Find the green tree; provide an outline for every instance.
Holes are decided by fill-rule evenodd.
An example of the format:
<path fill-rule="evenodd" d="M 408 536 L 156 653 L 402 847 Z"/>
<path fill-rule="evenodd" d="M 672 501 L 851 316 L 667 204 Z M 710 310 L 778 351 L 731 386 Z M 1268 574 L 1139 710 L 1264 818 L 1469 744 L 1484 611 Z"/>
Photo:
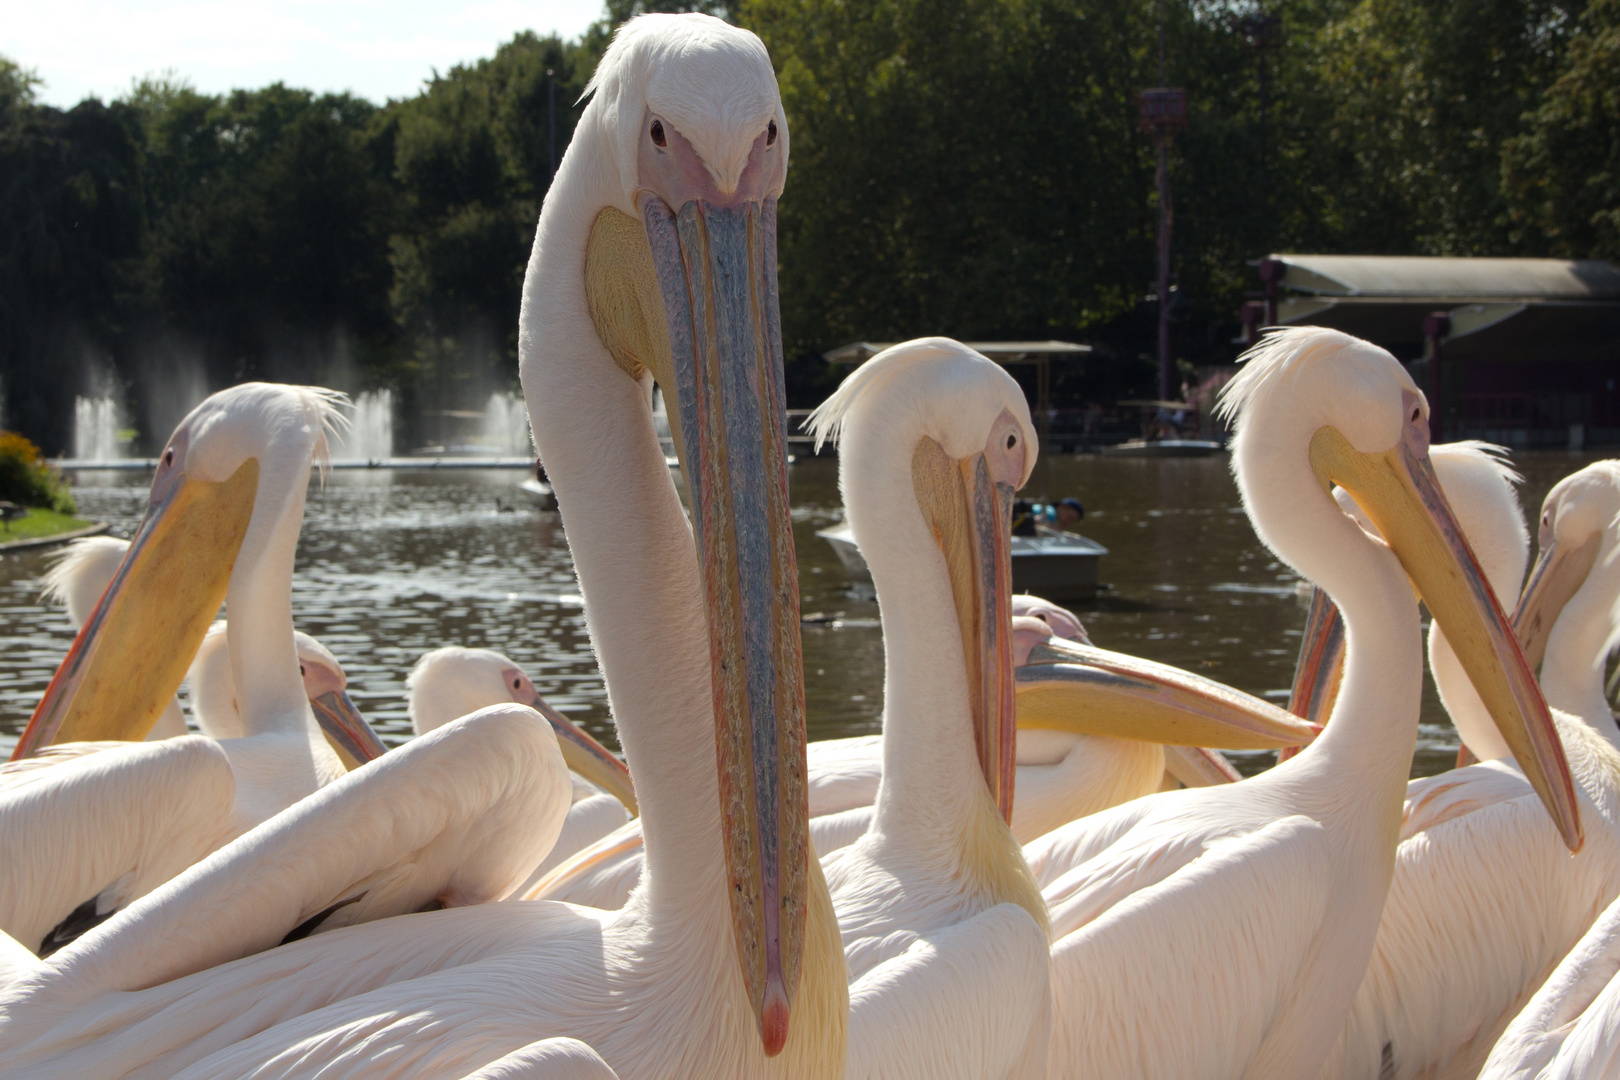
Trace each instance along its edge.
<path fill-rule="evenodd" d="M 90 99 L 67 111 L 31 104 L 32 76 L 9 64 L 0 66 L 0 84 L 9 87 L 9 105 L 0 109 L 0 382 L 4 387 L 7 421 L 55 455 L 68 448 L 74 397 L 89 365 L 109 355 L 120 334 L 130 268 L 138 259 L 143 233 L 141 154 L 137 119 L 129 109 Z"/>
<path fill-rule="evenodd" d="M 34 70 L 25 68 L 6 57 L 0 55 L 0 118 L 18 110 L 24 109 L 34 104 L 34 89 L 43 82 Z"/>
<path fill-rule="evenodd" d="M 1570 39 L 1568 64 L 1528 118 L 1528 130 L 1507 142 L 1503 158 L 1502 180 L 1512 199 L 1513 220 L 1528 248 L 1544 243 L 1547 253 L 1565 257 L 1620 259 L 1620 1 L 1593 0 Z"/>
<path fill-rule="evenodd" d="M 339 352 L 356 351 L 363 361 L 382 361 L 394 328 L 386 297 L 391 278 L 387 242 L 395 217 L 384 152 L 379 153 L 371 123 L 377 107 L 348 95 L 318 95 L 280 85 L 214 98 L 177 84 L 138 86 L 129 106 L 144 117 L 153 233 L 148 244 L 145 284 L 161 322 L 147 329 L 170 345 L 181 341 L 202 356 L 212 386 L 260 376 L 307 382 L 324 374 Z"/>
<path fill-rule="evenodd" d="M 391 240 L 394 315 L 411 340 L 409 363 L 415 371 L 406 388 L 444 405 L 481 406 L 472 396 L 503 384 L 516 385 L 516 338 L 521 289 L 541 204 L 551 180 L 554 150 L 559 163 L 581 110 L 578 100 L 595 63 L 584 62 L 579 47 L 524 32 L 498 48 L 494 57 L 435 76 L 416 99 L 391 104 L 386 119 L 393 129 L 394 171 L 402 202 L 400 225 Z M 551 129 L 555 101 L 555 143 Z"/>

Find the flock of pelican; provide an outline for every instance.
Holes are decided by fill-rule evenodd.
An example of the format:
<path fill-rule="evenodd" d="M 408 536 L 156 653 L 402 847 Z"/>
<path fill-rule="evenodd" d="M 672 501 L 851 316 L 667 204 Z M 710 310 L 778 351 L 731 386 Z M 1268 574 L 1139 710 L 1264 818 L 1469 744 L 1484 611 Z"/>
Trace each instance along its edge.
<path fill-rule="evenodd" d="M 386 752 L 349 700 L 338 659 L 293 627 L 291 581 L 307 486 L 341 417 L 339 396 L 312 388 L 247 383 L 213 395 L 182 421 L 165 448 L 135 537 L 78 542 L 50 572 L 47 588 L 81 629 L 0 777 L 0 1073 L 7 1077 L 833 1078 L 1599 1077 L 1620 1075 L 1620 734 L 1605 698 L 1604 669 L 1620 625 L 1620 465 L 1601 461 L 1560 482 L 1542 508 L 1535 568 L 1509 465 L 1489 446 L 1429 446 L 1428 403 L 1398 362 L 1371 344 L 1325 329 L 1277 330 L 1252 351 L 1223 398 L 1242 501 L 1262 542 L 1317 589 L 1290 712 L 1181 670 L 1097 648 L 1070 613 L 1010 590 L 1009 504 L 1036 464 L 1036 435 L 1019 386 L 987 358 L 943 337 L 896 345 L 857 369 L 811 417 L 814 437 L 839 443 L 841 493 L 883 611 L 883 735 L 806 745 L 796 563 L 789 516 L 775 225 L 790 139 L 769 57 L 755 36 L 702 15 L 640 16 L 617 33 L 541 214 L 520 312 L 521 372 L 535 440 L 557 495 L 624 761 L 547 707 L 522 669 L 498 652 L 447 647 L 424 656 L 408 679 L 415 739 Z M 1425 657 L 1419 599 L 1432 615 L 1427 661 L 1474 764 L 1409 783 Z M 664 388 L 690 508 L 683 507 L 653 430 L 652 385 Z M 1218 750 L 1304 747 L 1241 782 Z M 175 697 L 186 682 L 195 735 Z"/>

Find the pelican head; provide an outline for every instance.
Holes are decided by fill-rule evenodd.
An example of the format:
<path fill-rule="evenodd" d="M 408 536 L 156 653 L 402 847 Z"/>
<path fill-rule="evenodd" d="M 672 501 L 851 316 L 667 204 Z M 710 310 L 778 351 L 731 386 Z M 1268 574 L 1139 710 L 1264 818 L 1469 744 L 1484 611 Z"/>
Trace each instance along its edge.
<path fill-rule="evenodd" d="M 1023 393 L 1009 375 L 987 358 L 950 339 L 934 338 L 895 345 L 858 368 L 810 418 L 817 439 L 841 438 L 841 493 L 879 592 L 904 590 L 913 598 L 929 596 L 927 577 L 946 574 L 960 637 L 975 743 L 985 782 L 1005 821 L 1011 821 L 1017 731 L 1047 730 L 1185 745 L 1249 748 L 1293 745 L 1310 740 L 1315 729 L 1269 704 L 1171 667 L 1093 647 L 1072 614 L 1031 597 L 1010 596 L 1010 500 L 1035 466 L 1035 438 Z M 885 627 L 919 605 L 908 602 L 885 613 Z M 922 555 L 931 543 L 942 553 L 943 565 Z"/>
<path fill-rule="evenodd" d="M 620 760 L 594 738 L 561 715 L 542 699 L 528 675 L 512 660 L 493 650 L 446 646 L 426 653 L 415 663 L 406 681 L 413 730 L 420 735 L 490 705 L 512 701 L 535 708 L 551 725 L 570 770 L 618 798 L 633 816 L 638 811 L 628 771 Z"/>
<path fill-rule="evenodd" d="M 959 632 L 975 747 L 987 789 L 1006 822 L 1011 820 L 1016 751 L 1009 515 L 1014 491 L 1025 483 L 1036 462 L 1035 436 L 1022 390 L 1005 371 L 980 354 L 948 338 L 927 338 L 892 346 L 860 366 L 812 415 L 809 428 L 818 441 L 841 438 L 840 484 L 852 527 L 869 557 L 875 583 L 922 597 L 930 595 L 927 578 L 937 579 L 939 564 L 921 553 L 930 539 L 941 555 Z M 875 542 L 880 529 L 895 538 L 888 543 Z"/>
<path fill-rule="evenodd" d="M 1572 779 L 1545 701 L 1501 608 L 1445 498 L 1429 459 L 1428 404 L 1408 374 L 1387 351 L 1336 331 L 1300 327 L 1272 333 L 1248 354 L 1247 365 L 1225 390 L 1221 409 L 1236 422 L 1233 465 L 1251 520 L 1271 547 L 1330 594 L 1355 587 L 1357 566 L 1393 554 L 1445 633 L 1485 706 L 1572 850 L 1580 849 L 1581 831 Z M 1373 537 L 1332 499 L 1335 484 L 1349 494 L 1380 535 Z M 1322 503 L 1306 506 L 1276 498 L 1278 492 L 1307 492 L 1319 489 Z"/>
<path fill-rule="evenodd" d="M 370 728 L 347 693 L 347 675 L 339 660 L 320 642 L 303 631 L 293 631 L 300 676 L 314 715 L 328 742 L 349 770 L 384 754 L 386 747 Z M 221 619 L 210 626 L 186 675 L 194 716 L 203 732 L 215 739 L 241 738 L 251 734 L 230 667 L 227 622 Z"/>
<path fill-rule="evenodd" d="M 114 578 L 91 613 L 43 697 L 13 755 L 24 758 L 57 741 L 143 738 L 177 689 L 228 591 L 238 616 L 277 610 L 290 623 L 290 569 L 311 462 L 325 460 L 327 433 L 342 421 L 336 410 L 342 395 L 309 388 L 249 382 L 212 395 L 182 420 L 160 456 L 145 515 Z M 285 691 L 273 706 L 302 713 L 307 707 L 296 674 L 296 657 L 289 635 L 284 655 L 254 657 L 255 669 L 270 671 L 266 692 L 278 685 Z M 284 565 L 285 573 L 249 576 L 238 572 L 239 561 L 259 566 L 268 557 Z M 233 670 L 247 666 L 233 655 Z"/>
<path fill-rule="evenodd" d="M 1508 462 L 1506 449 L 1481 442 L 1466 441 L 1430 447 L 1430 461 L 1460 527 L 1498 599 L 1514 595 L 1524 576 L 1529 550 L 1528 535 L 1515 487 L 1522 479 Z M 1430 628 L 1429 659 L 1437 690 L 1467 748 L 1483 761 L 1505 756 L 1510 752 L 1460 664 L 1439 622 Z M 1295 688 L 1309 718 L 1326 717 L 1337 692 L 1344 660 L 1342 622 L 1319 588 L 1314 594 Z M 1341 507 L 1371 533 L 1378 531 L 1348 492 L 1341 488 L 1333 492 Z"/>
<path fill-rule="evenodd" d="M 690 502 L 699 576 L 707 610 L 722 836 L 734 933 L 743 980 L 767 1056 L 781 1052 L 803 964 L 811 869 L 796 565 L 787 498 L 783 363 L 776 279 L 776 202 L 787 174 L 788 130 L 769 56 L 757 36 L 707 16 L 643 15 L 620 28 L 588 87 L 589 100 L 543 209 L 524 297 L 524 326 L 556 328 L 544 346 L 523 341 L 523 377 L 538 441 L 562 437 L 547 432 L 537 365 L 606 356 L 645 396 L 651 433 L 650 381 L 662 386 Z M 582 314 L 595 331 L 596 343 L 573 337 Z M 566 478 L 552 474 L 567 521 Z"/>
<path fill-rule="evenodd" d="M 1548 642 L 1559 615 L 1589 577 L 1604 546 L 1605 538 L 1614 532 L 1620 512 L 1620 461 L 1598 461 L 1561 480 L 1545 497 L 1538 523 L 1538 556 L 1513 618 L 1530 664 L 1539 665 L 1547 653 Z"/>

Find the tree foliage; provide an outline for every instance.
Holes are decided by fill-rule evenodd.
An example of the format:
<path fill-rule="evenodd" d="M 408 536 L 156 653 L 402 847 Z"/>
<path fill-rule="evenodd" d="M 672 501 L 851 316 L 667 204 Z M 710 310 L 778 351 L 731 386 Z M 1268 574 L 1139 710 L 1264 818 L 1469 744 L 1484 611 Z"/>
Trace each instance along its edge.
<path fill-rule="evenodd" d="M 487 391 L 514 382 L 520 286 L 553 165 L 575 128 L 585 84 L 619 20 L 650 10 L 704 10 L 756 30 L 772 51 L 791 127 L 793 164 L 781 208 L 781 280 L 792 395 L 813 400 L 828 377 L 816 354 L 844 342 L 943 333 L 965 338 L 1077 338 L 1100 348 L 1058 381 L 1060 397 L 1109 399 L 1149 388 L 1154 334 L 1155 148 L 1136 125 L 1136 92 L 1160 82 L 1159 14 L 1169 83 L 1189 91 L 1190 125 L 1172 143 L 1174 345 L 1184 366 L 1230 361 L 1237 306 L 1257 283 L 1248 262 L 1273 251 L 1620 257 L 1620 0 L 1271 0 L 1281 28 L 1270 49 L 1256 34 L 1251 0 L 607 0 L 605 18 L 575 42 L 521 33 L 483 60 L 432 75 L 413 97 L 381 104 L 281 86 L 202 95 L 173 74 L 146 80 L 109 105 L 91 99 L 65 112 L 35 103 L 33 72 L 0 57 L 0 417 L 57 453 L 66 445 L 73 396 L 109 374 L 121 384 L 149 445 L 173 422 L 153 401 L 165 372 L 186 367 L 205 388 L 253 377 L 393 386 L 413 408 L 479 408 Z"/>
<path fill-rule="evenodd" d="M 1513 209 L 1512 220 L 1524 244 L 1542 243 L 1550 255 L 1620 259 L 1620 1 L 1596 0 L 1586 11 L 1570 41 L 1568 63 L 1529 116 L 1526 130 L 1506 143 L 1502 171 Z"/>

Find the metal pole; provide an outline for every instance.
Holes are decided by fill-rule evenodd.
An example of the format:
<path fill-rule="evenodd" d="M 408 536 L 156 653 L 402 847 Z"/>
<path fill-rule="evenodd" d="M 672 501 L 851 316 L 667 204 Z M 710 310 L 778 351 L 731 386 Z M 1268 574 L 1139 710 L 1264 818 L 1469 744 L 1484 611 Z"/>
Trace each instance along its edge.
<path fill-rule="evenodd" d="M 1429 392 L 1431 443 L 1437 444 L 1445 440 L 1445 418 L 1446 408 L 1443 363 L 1444 342 L 1451 329 L 1450 312 L 1436 311 L 1426 316 L 1423 328 L 1430 349 L 1430 385 Z"/>
<path fill-rule="evenodd" d="M 1157 155 L 1157 185 L 1159 209 L 1158 250 L 1158 324 L 1159 400 L 1171 401 L 1172 366 L 1170 352 L 1170 236 L 1172 223 L 1167 156 L 1169 137 L 1168 128 L 1161 126 L 1156 131 Z M 1166 51 L 1166 32 L 1162 0 L 1157 5 L 1160 72 L 1160 87 L 1168 86 Z"/>
<path fill-rule="evenodd" d="M 1170 341 L 1170 246 L 1172 223 L 1167 161 L 1168 134 L 1161 132 L 1157 138 L 1158 150 L 1157 179 L 1159 210 L 1158 249 L 1157 253 L 1159 306 L 1158 314 L 1159 397 L 1161 401 L 1171 400 L 1172 367 Z"/>
<path fill-rule="evenodd" d="M 554 179 L 557 166 L 556 139 L 555 78 L 553 69 L 548 69 L 546 73 L 547 77 L 549 124 L 549 152 L 550 178 L 548 182 L 548 191 L 550 181 Z"/>

